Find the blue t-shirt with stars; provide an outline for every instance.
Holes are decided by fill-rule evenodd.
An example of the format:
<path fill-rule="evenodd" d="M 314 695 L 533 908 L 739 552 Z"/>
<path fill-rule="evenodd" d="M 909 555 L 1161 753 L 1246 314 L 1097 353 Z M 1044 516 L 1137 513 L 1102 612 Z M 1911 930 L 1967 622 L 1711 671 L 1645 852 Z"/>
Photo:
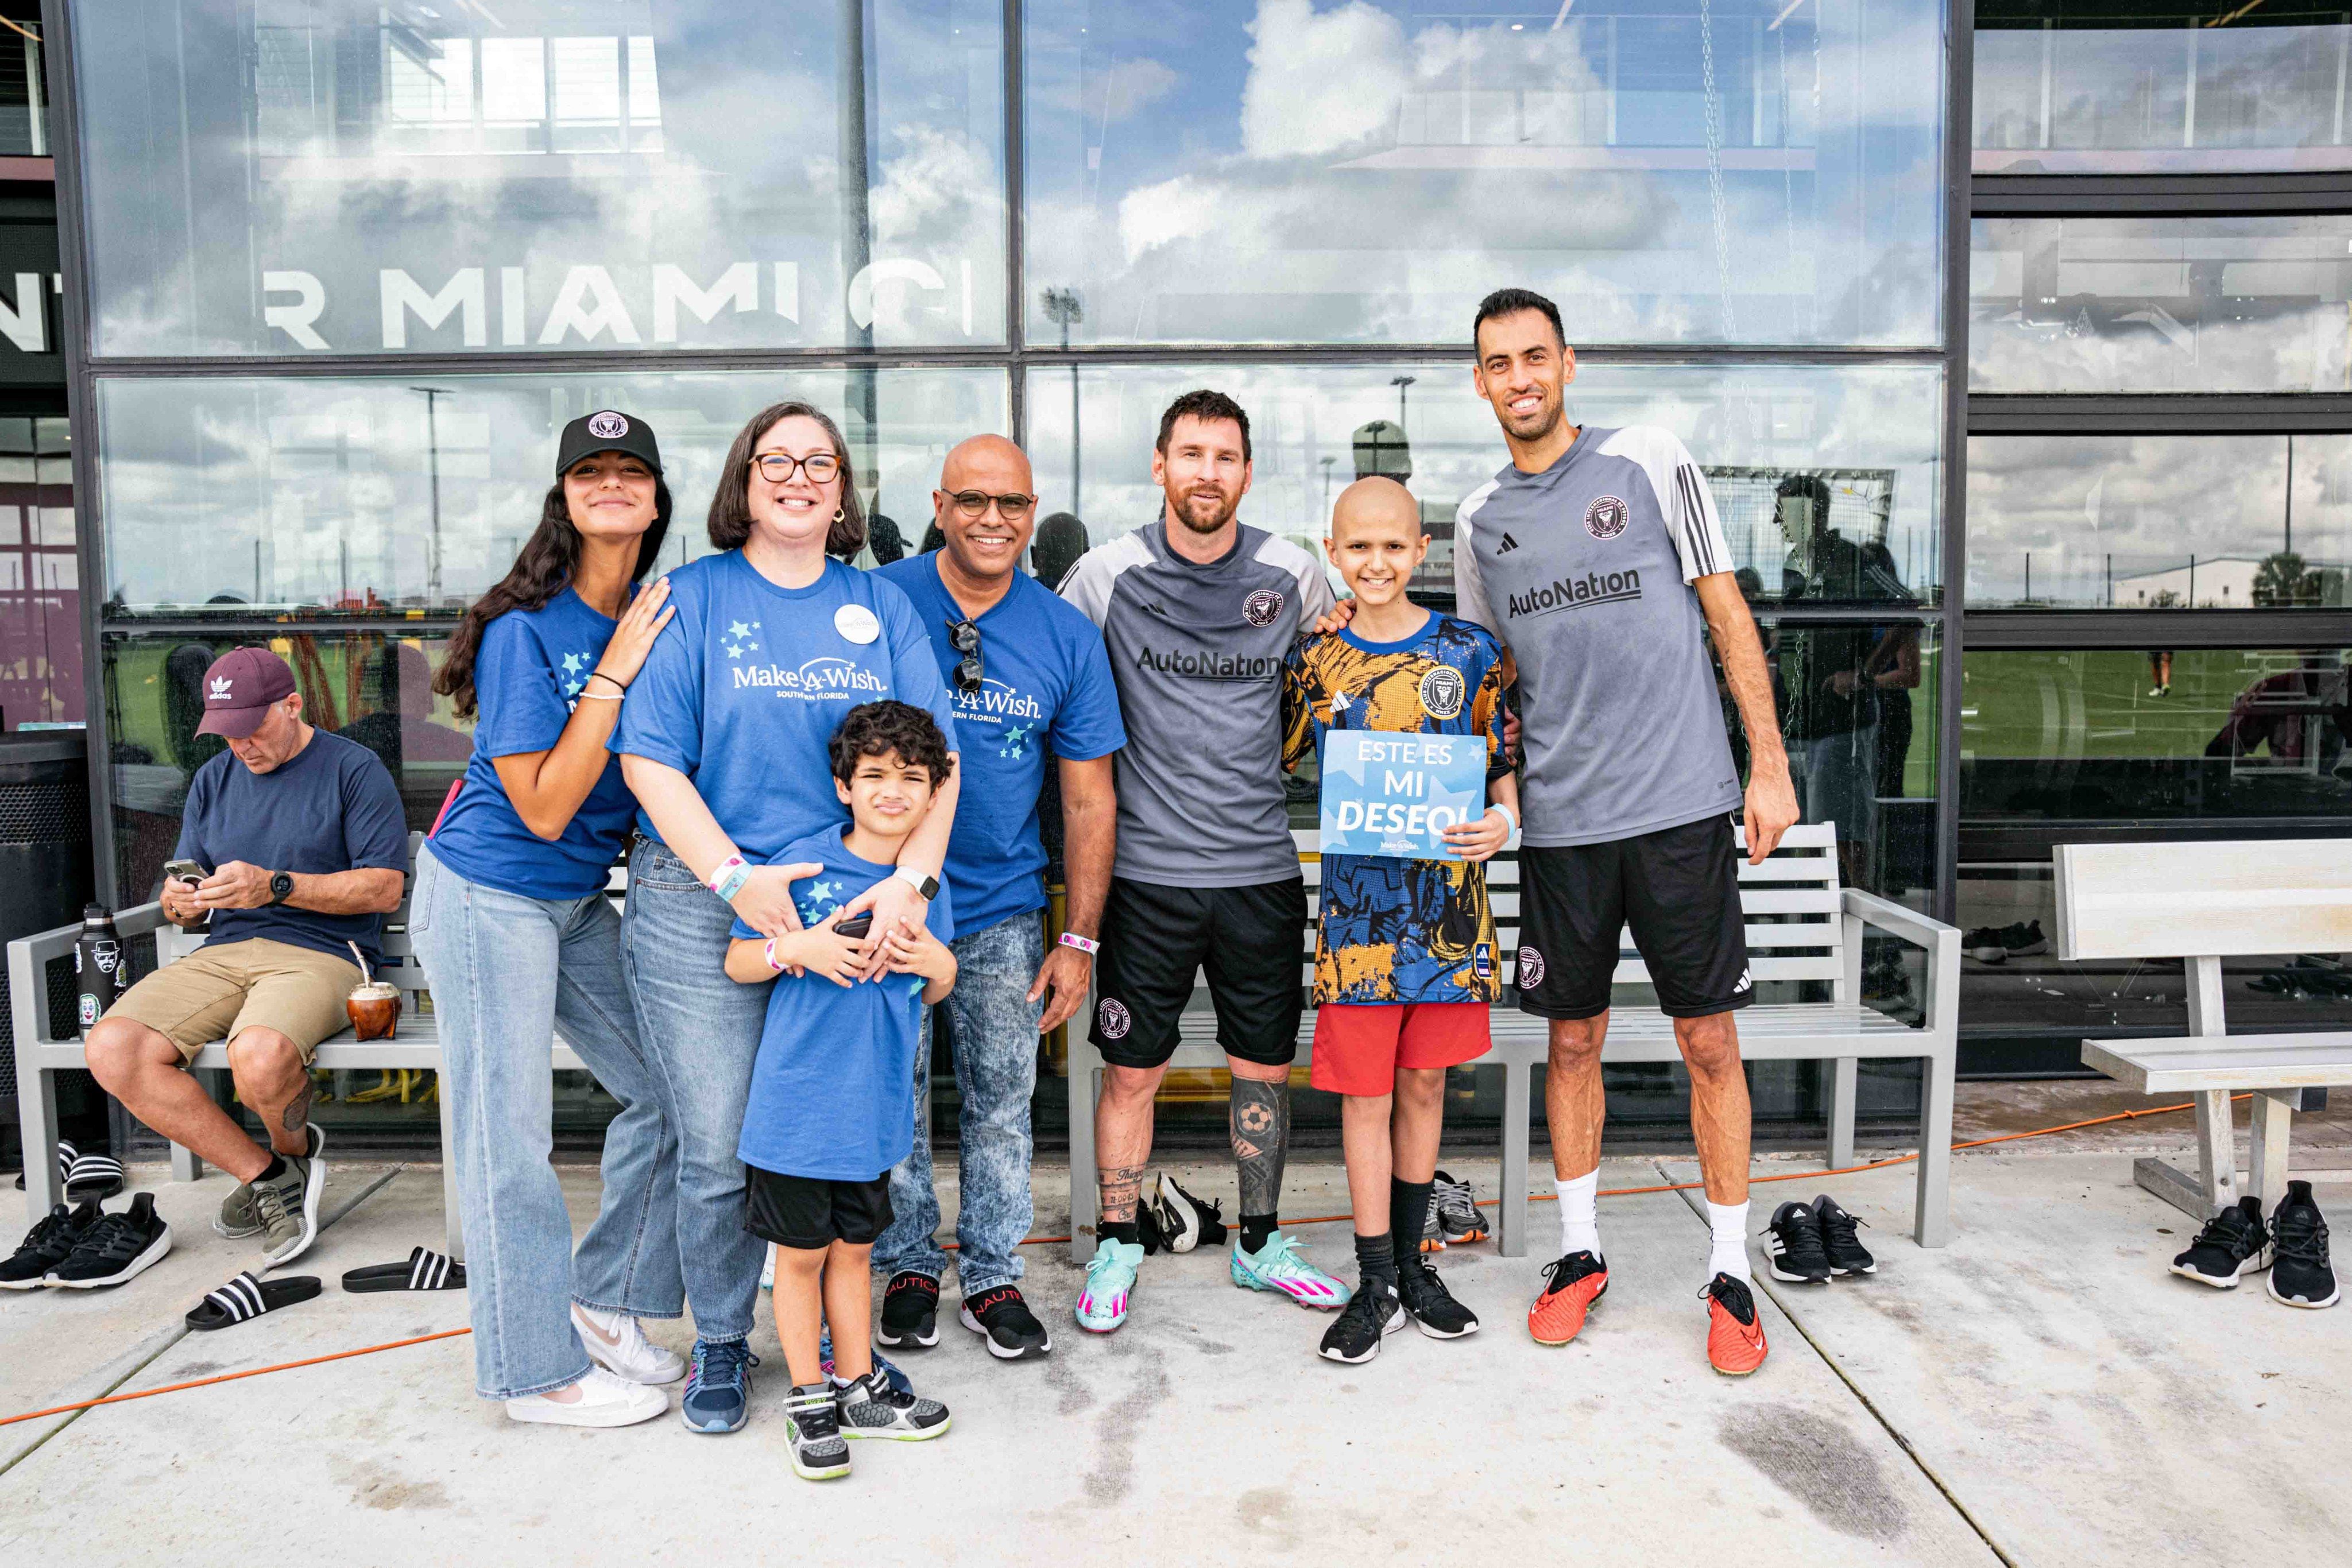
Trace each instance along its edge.
<path fill-rule="evenodd" d="M 965 777 L 942 879 L 953 891 L 963 931 L 974 932 L 1045 905 L 1042 873 L 1048 861 L 1039 833 L 1037 804 L 1049 757 L 1087 761 L 1117 752 L 1127 744 L 1115 685 L 1100 632 L 1085 614 L 1024 573 L 1016 574 L 1005 597 L 978 619 L 983 674 L 978 690 L 962 690 L 954 677 L 963 657 L 950 642 L 950 627 L 964 616 L 939 576 L 936 550 L 880 568 L 876 573 L 905 590 L 929 636 L 956 717 L 955 744 Z"/>
<path fill-rule="evenodd" d="M 533 834 L 518 815 L 493 765 L 495 758 L 548 750 L 555 745 L 618 622 L 592 609 L 568 585 L 536 610 L 517 608 L 499 615 L 484 628 L 473 671 L 478 711 L 474 748 L 460 791 L 429 841 L 443 864 L 472 882 L 525 897 L 552 901 L 583 897 L 603 889 L 637 810 L 615 758 L 610 758 L 596 785 L 557 840 L 551 842 Z"/>
<path fill-rule="evenodd" d="M 894 1168 L 911 1150 L 914 1122 L 914 1066 L 928 982 L 921 976 L 893 974 L 845 987 L 815 974 L 782 975 L 773 982 L 737 1153 L 746 1165 L 781 1175 L 845 1181 L 870 1181 Z M 824 867 L 818 875 L 792 884 L 803 925 L 814 925 L 894 869 L 851 854 L 845 847 L 845 824 L 789 843 L 770 859 L 775 863 L 811 862 Z M 958 929 L 951 890 L 944 888 L 929 907 L 925 926 L 942 942 L 951 941 Z M 731 933 L 736 939 L 756 938 L 760 933 L 738 919 Z"/>
<path fill-rule="evenodd" d="M 673 767 L 691 779 L 714 818 L 752 864 L 772 862 L 783 845 L 847 821 L 835 789 L 828 760 L 829 741 L 853 706 L 890 698 L 929 710 L 954 747 L 953 713 L 916 613 L 902 591 L 876 576 L 828 559 L 821 576 L 805 589 L 784 589 L 763 578 L 737 549 L 699 559 L 667 574 L 676 615 L 658 638 L 627 697 L 611 748 Z M 659 832 L 641 811 L 641 831 L 657 840 Z"/>

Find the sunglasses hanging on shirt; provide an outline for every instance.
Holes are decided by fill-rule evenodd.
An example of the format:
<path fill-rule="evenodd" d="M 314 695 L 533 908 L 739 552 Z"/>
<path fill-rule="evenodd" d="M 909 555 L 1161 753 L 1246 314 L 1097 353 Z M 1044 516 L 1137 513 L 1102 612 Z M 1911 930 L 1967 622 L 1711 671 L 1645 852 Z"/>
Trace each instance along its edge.
<path fill-rule="evenodd" d="M 954 672 L 954 680 L 958 689 L 967 693 L 978 691 L 982 684 L 984 667 L 981 650 L 982 633 L 975 622 L 967 620 L 948 622 L 950 647 L 962 656 Z"/>

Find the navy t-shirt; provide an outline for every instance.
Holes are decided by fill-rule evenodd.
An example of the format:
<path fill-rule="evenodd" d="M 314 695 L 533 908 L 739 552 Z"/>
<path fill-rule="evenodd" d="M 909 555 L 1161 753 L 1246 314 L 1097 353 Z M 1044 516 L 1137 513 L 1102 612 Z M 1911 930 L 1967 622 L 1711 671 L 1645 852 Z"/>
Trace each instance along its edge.
<path fill-rule="evenodd" d="M 889 974 L 845 988 L 814 973 L 780 976 L 773 983 L 737 1153 L 744 1163 L 776 1174 L 844 1181 L 869 1181 L 895 1167 L 912 1148 L 914 1099 L 913 1073 L 927 980 L 919 975 Z M 803 862 L 823 865 L 820 875 L 793 883 L 793 896 L 803 926 L 814 925 L 894 869 L 850 854 L 844 846 L 845 824 L 787 844 L 770 860 L 777 864 Z M 943 887 L 927 911 L 926 928 L 944 944 L 956 936 L 952 891 Z M 734 939 L 757 938 L 761 934 L 739 918 L 732 929 Z"/>
<path fill-rule="evenodd" d="M 392 777 L 373 752 L 346 738 L 316 728 L 301 752 L 268 774 L 256 774 L 226 750 L 198 768 L 189 786 L 175 858 L 194 860 L 209 873 L 230 862 L 242 862 L 273 872 L 320 875 L 358 869 L 408 870 L 407 834 L 403 804 Z M 207 946 L 258 937 L 350 957 L 346 942 L 357 942 L 372 969 L 379 959 L 380 915 L 335 915 L 280 906 L 213 912 Z"/>
<path fill-rule="evenodd" d="M 631 687 L 611 749 L 663 763 L 685 774 L 748 862 L 773 862 L 783 846 L 847 821 L 828 763 L 827 744 L 852 706 L 890 698 L 928 709 L 952 743 L 954 715 L 918 617 L 903 592 L 887 581 L 828 559 L 822 576 L 806 589 L 784 590 L 761 576 L 737 549 L 695 560 L 667 574 L 675 614 Z M 657 840 L 660 834 L 641 810 L 641 831 Z"/>
<path fill-rule="evenodd" d="M 484 628 L 473 672 L 478 709 L 474 748 L 462 788 L 431 840 L 436 858 L 469 881 L 525 897 L 547 900 L 577 899 L 602 890 L 637 810 L 616 758 L 609 757 L 600 779 L 558 839 L 541 840 L 523 823 L 497 772 L 496 758 L 546 751 L 555 747 L 617 622 L 592 608 L 567 586 L 537 610 L 510 609 Z"/>
<path fill-rule="evenodd" d="M 877 573 L 907 591 L 930 639 L 957 719 L 951 737 L 964 778 L 942 880 L 953 891 L 961 929 L 969 934 L 1045 905 L 1042 874 L 1048 860 L 1039 832 L 1037 806 L 1049 757 L 1089 761 L 1116 752 L 1126 744 L 1115 685 L 1099 630 L 1084 614 L 1025 574 L 1016 573 L 1005 597 L 979 618 L 984 678 L 979 691 L 966 693 L 954 685 L 953 674 L 961 658 L 949 641 L 949 628 L 964 615 L 940 578 L 936 550 L 878 569 Z"/>

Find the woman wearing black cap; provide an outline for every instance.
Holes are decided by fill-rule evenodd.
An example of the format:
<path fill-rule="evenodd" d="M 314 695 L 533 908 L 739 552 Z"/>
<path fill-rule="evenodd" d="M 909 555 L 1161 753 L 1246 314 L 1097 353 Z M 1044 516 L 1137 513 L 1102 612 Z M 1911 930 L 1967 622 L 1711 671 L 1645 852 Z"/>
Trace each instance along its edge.
<path fill-rule="evenodd" d="M 680 1315 L 684 1292 L 676 1233 L 677 1148 L 646 1069 L 620 956 L 620 924 L 604 891 L 637 807 L 607 748 L 625 695 L 669 616 L 667 580 L 637 590 L 663 544 L 672 509 L 653 432 L 635 418 L 608 409 L 574 420 L 562 432 L 557 473 L 536 528 L 508 575 L 470 607 L 434 685 L 477 722 L 469 768 L 418 858 L 410 932 L 430 981 L 443 1048 L 442 1092 L 450 1099 L 453 1162 L 468 1250 L 478 1390 L 520 1420 L 581 1426 L 625 1426 L 663 1413 L 667 1401 L 655 1386 L 684 1375 L 681 1358 L 647 1342 L 635 1320 Z M 551 1166 L 551 1045 L 556 1030 L 623 1108 L 605 1132 L 602 1211 L 573 1255 L 570 1218 Z"/>

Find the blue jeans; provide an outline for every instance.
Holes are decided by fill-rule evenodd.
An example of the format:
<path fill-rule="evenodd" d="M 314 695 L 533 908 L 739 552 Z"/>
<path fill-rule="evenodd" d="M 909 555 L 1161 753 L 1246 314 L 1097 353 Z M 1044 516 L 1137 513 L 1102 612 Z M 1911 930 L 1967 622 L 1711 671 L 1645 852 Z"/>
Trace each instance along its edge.
<path fill-rule="evenodd" d="M 723 972 L 734 913 L 665 846 L 640 836 L 632 856 L 622 941 L 624 965 L 662 1102 L 679 1147 L 676 1225 L 686 1292 L 700 1340 L 714 1343 L 746 1340 L 751 1329 L 766 1245 L 744 1228 L 746 1170 L 737 1153 L 772 984 L 739 984 Z"/>
<path fill-rule="evenodd" d="M 1021 1279 L 1025 1269 L 1017 1249 L 1033 1221 L 1031 1100 L 1035 1084 L 1042 1004 L 1026 999 L 1044 956 L 1043 925 L 1034 911 L 957 938 L 950 945 L 958 963 L 957 981 L 949 997 L 961 1108 L 961 1198 L 957 1226 L 959 1280 L 966 1300 Z M 911 1270 L 939 1280 L 949 1260 L 934 1236 L 942 1217 L 933 1178 L 929 1133 L 930 1014 L 927 1009 L 915 1069 L 915 1137 L 909 1155 L 890 1172 L 893 1223 L 876 1244 L 871 1260 L 877 1274 Z"/>
<path fill-rule="evenodd" d="M 467 1279 L 479 1394 L 502 1400 L 562 1387 L 585 1375 L 591 1364 L 570 1318 L 570 1301 L 646 1318 L 680 1316 L 684 1295 L 676 1231 L 677 1149 L 643 1050 L 621 964 L 621 924 L 603 893 L 574 900 L 537 901 L 467 881 L 425 846 L 417 860 L 409 932 L 429 978 L 442 1048 L 441 1092 L 449 1098 L 454 1166 L 468 1256 Z M 558 1031 L 622 1109 L 605 1130 L 601 1210 L 575 1252 L 565 1199 L 551 1165 L 551 1041 Z"/>

